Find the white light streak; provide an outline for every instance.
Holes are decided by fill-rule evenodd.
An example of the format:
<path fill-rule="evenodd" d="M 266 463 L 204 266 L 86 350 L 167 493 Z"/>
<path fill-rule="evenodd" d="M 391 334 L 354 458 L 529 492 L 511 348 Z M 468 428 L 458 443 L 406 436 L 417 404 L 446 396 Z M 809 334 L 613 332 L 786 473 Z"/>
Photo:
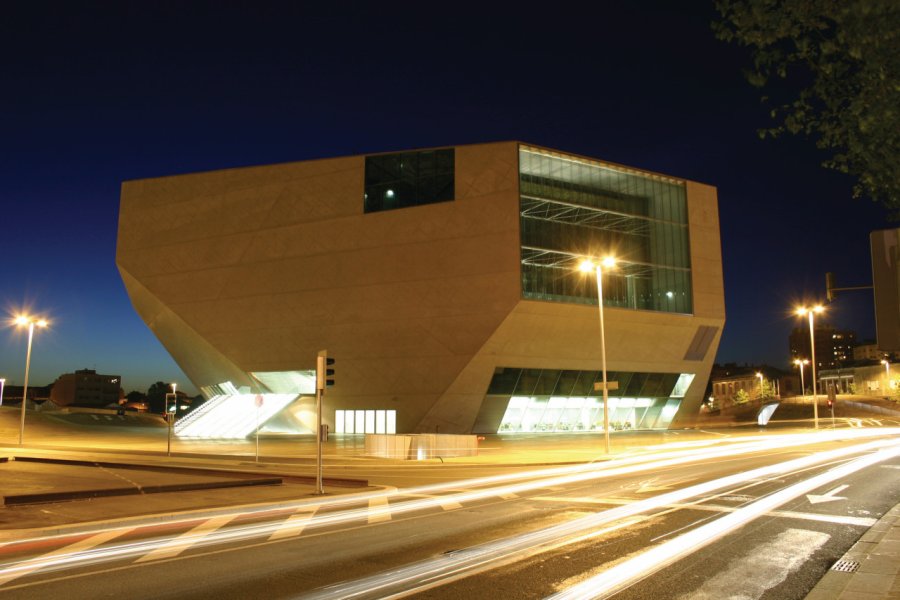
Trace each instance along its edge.
<path fill-rule="evenodd" d="M 419 562 L 388 572 L 328 587 L 301 597 L 314 599 L 379 598 L 397 597 L 425 590 L 470 575 L 491 565 L 559 547 L 581 539 L 595 528 L 721 489 L 754 480 L 783 474 L 840 459 L 849 455 L 878 449 L 884 446 L 894 445 L 890 452 L 876 454 L 849 464 L 858 465 L 855 470 L 900 454 L 900 442 L 893 440 L 881 440 L 819 453 L 706 482 L 615 508 L 540 530 L 476 546 L 447 555 Z M 741 510 L 721 519 L 745 518 L 742 524 L 751 518 L 746 510 Z M 839 472 L 834 478 L 843 476 L 849 472 L 845 467 L 826 472 Z M 632 565 L 629 576 L 634 577 L 638 565 Z M 821 475 L 807 481 L 815 482 L 824 480 Z M 820 483 L 816 484 L 801 489 L 815 489 Z M 784 498 L 776 506 L 791 498 Z"/>
<path fill-rule="evenodd" d="M 304 523 L 303 531 L 355 522 L 367 522 L 371 517 L 389 519 L 393 516 L 447 505 L 500 497 L 513 497 L 532 490 L 655 470 L 691 463 L 810 444 L 900 434 L 900 428 L 876 430 L 861 429 L 769 436 L 753 436 L 749 441 L 726 438 L 718 448 L 707 448 L 700 452 L 693 448 L 658 454 L 638 455 L 602 463 L 572 465 L 415 487 L 404 490 L 391 489 L 341 496 L 324 500 L 320 497 L 275 505 L 271 504 L 214 511 L 198 511 L 147 520 L 144 524 L 132 519 L 126 526 L 105 527 L 73 534 L 23 539 L 0 544 L 0 548 L 57 540 L 63 543 L 77 535 L 107 535 L 111 539 L 142 526 L 150 530 L 165 522 L 169 526 L 206 519 L 250 517 L 280 517 L 287 511 L 312 511 L 319 507 L 333 509 L 349 505 L 358 507 L 325 512 Z M 86 551 L 69 547 L 31 560 L 0 564 L 0 581 L 16 578 L 39 569 L 55 570 L 141 556 L 177 538 L 170 537 L 109 546 Z M 603 523 L 636 515 L 704 492 L 704 485 L 714 489 L 765 475 L 767 469 L 780 472 L 777 465 L 735 476 L 680 490 L 600 513 L 609 517 Z M 236 525 L 180 539 L 195 547 L 243 541 L 261 537 L 272 537 L 286 526 L 285 519 Z M 877 442 L 836 450 L 838 457 L 889 442 Z M 387 499 L 407 495 L 427 497 L 387 504 Z M 832 454 L 824 453 L 804 458 L 812 465 Z M 383 499 L 375 509 L 359 505 L 376 499 Z M 434 495 L 463 487 L 467 489 L 452 494 Z M 556 536 L 567 536 L 571 534 L 561 531 Z M 526 541 L 528 548 L 535 544 Z"/>
<path fill-rule="evenodd" d="M 549 597 L 553 600 L 567 600 L 604 598 L 659 570 L 681 558 L 717 540 L 732 531 L 787 502 L 806 493 L 865 468 L 900 455 L 900 443 L 894 442 L 892 447 L 867 455 L 785 488 L 731 513 L 618 564 L 602 573 Z"/>

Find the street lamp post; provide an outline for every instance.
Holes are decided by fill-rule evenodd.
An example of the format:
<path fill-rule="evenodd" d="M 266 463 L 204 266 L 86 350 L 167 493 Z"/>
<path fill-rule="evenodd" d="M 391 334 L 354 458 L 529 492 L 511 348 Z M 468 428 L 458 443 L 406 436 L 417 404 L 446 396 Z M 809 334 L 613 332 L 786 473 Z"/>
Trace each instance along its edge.
<path fill-rule="evenodd" d="M 3 395 L 5 384 L 5 378 L 0 378 L 0 406 L 2 406 L 3 399 Z"/>
<path fill-rule="evenodd" d="M 818 419 L 816 369 L 814 332 L 814 314 L 823 312 L 824 308 L 819 304 L 810 308 L 802 307 L 796 310 L 797 316 L 808 316 L 809 323 L 810 339 L 812 387 L 814 411 L 814 426 L 816 430 L 819 426 Z"/>
<path fill-rule="evenodd" d="M 169 394 L 166 393 L 165 408 L 167 427 L 167 456 L 171 456 L 171 441 L 174 422 L 174 412 L 170 412 L 169 405 Z M 173 402 L 177 411 L 177 399 L 176 390 L 177 384 L 173 382 L 171 385 Z"/>
<path fill-rule="evenodd" d="M 885 395 L 888 396 L 890 395 L 890 362 L 886 359 L 882 359 L 881 362 L 885 367 Z"/>
<path fill-rule="evenodd" d="M 759 380 L 759 398 L 762 399 L 763 393 L 763 374 L 760 372 L 756 372 L 756 376 Z"/>
<path fill-rule="evenodd" d="M 805 394 L 805 388 L 803 370 L 804 365 L 809 364 L 809 359 L 795 359 L 793 363 L 799 367 L 801 386 L 801 396 Z"/>
<path fill-rule="evenodd" d="M 18 315 L 15 320 L 16 326 L 28 326 L 28 339 L 22 402 L 21 407 L 19 445 L 23 445 L 24 441 L 25 415 L 27 399 L 27 394 L 30 365 L 30 360 L 34 331 L 35 326 L 43 328 L 47 326 L 48 322 L 42 318 L 36 318 L 24 315 Z"/>
<path fill-rule="evenodd" d="M 609 406 L 606 357 L 603 303 L 602 281 L 603 267 L 610 268 L 615 267 L 615 259 L 611 257 L 607 257 L 596 263 L 591 260 L 586 259 L 579 264 L 579 269 L 584 272 L 594 271 L 596 275 L 598 298 L 600 330 L 601 350 L 601 364 L 603 393 L 604 425 L 604 431 L 605 453 L 610 455 Z"/>

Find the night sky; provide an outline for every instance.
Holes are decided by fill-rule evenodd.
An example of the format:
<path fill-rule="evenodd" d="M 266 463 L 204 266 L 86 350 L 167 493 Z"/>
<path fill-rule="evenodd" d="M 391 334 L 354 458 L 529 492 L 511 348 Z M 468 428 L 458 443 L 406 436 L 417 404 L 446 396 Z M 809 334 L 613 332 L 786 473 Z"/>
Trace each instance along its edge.
<path fill-rule="evenodd" d="M 598 2 L 590 9 L 568 3 L 543 3 L 539 8 L 490 8 L 488 3 L 343 3 L 315 4 L 266 2 L 5 2 L 0 31 L 0 193 L 4 226 L 0 244 L 0 300 L 11 314 L 26 306 L 53 320 L 51 329 L 36 334 L 30 383 L 44 386 L 62 373 L 85 367 L 123 376 L 125 390 L 145 390 L 154 380 L 175 381 L 191 393 L 189 382 L 133 310 L 114 263 L 120 184 L 130 179 L 333 156 L 515 139 L 718 186 L 728 318 L 717 361 L 787 365 L 791 306 L 805 298 L 824 299 L 824 272 L 835 271 L 839 285 L 870 285 L 869 231 L 893 226 L 880 205 L 851 198 L 852 179 L 819 167 L 825 156 L 805 139 L 760 140 L 755 131 L 770 124 L 768 109 L 741 73 L 751 63 L 747 51 L 715 40 L 709 25 L 717 16 L 710 2 Z M 868 338 L 875 337 L 871 292 L 848 292 L 830 306 L 830 321 Z M 0 331 L 0 376 L 19 386 L 24 376 L 25 338 L 20 330 Z"/>

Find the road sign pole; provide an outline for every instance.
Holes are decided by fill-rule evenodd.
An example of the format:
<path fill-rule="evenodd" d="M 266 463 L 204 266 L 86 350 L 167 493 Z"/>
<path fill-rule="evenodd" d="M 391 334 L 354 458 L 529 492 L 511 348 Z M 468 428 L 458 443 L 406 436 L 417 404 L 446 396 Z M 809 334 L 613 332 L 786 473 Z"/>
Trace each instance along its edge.
<path fill-rule="evenodd" d="M 256 455 L 255 460 L 258 464 L 259 460 L 259 443 L 260 445 L 259 436 L 259 411 L 264 402 L 264 398 L 261 394 L 257 394 L 255 398 L 255 404 L 256 408 L 255 412 L 255 416 L 256 424 L 255 422 L 256 436 Z"/>

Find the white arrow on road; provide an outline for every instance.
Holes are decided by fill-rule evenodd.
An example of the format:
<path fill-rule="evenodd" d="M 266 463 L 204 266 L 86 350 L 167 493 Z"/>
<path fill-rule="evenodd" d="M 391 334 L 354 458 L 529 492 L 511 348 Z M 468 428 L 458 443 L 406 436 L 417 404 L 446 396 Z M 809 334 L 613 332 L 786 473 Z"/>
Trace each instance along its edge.
<path fill-rule="evenodd" d="M 666 490 L 693 480 L 693 478 L 686 479 L 665 483 L 659 482 L 660 478 L 655 477 L 655 478 L 641 482 L 636 490 L 636 493 L 648 493 Z"/>
<path fill-rule="evenodd" d="M 806 496 L 810 503 L 811 504 L 815 504 L 839 500 L 846 500 L 846 497 L 835 496 L 835 494 L 839 493 L 850 486 L 847 485 L 841 485 L 822 495 L 807 494 Z"/>

